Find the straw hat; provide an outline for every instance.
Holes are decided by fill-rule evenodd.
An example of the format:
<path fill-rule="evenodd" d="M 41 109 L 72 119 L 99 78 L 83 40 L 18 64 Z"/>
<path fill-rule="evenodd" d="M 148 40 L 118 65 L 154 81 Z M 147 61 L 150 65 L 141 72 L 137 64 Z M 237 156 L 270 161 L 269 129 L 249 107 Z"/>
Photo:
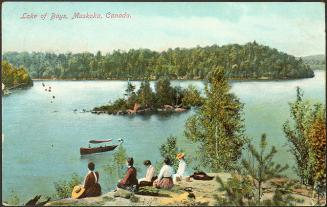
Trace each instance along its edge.
<path fill-rule="evenodd" d="M 76 198 L 78 198 L 85 192 L 85 188 L 82 186 L 75 186 L 73 189 L 72 194 L 72 198 L 78 199 Z"/>
<path fill-rule="evenodd" d="M 184 158 L 185 154 L 183 153 L 178 153 L 176 157 L 178 159 Z"/>

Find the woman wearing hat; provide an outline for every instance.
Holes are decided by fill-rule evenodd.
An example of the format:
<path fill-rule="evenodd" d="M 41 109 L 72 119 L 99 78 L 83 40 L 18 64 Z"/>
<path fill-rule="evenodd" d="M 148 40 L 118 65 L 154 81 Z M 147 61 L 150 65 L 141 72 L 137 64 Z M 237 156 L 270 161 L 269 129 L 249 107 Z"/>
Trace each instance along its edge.
<path fill-rule="evenodd" d="M 83 186 L 75 186 L 72 193 L 72 198 L 78 198 L 91 197 L 100 196 L 101 194 L 101 187 L 99 183 L 98 182 L 99 178 L 99 174 L 98 172 L 94 172 L 95 166 L 96 165 L 92 162 L 89 162 L 88 165 L 89 172 L 85 178 Z"/>
<path fill-rule="evenodd" d="M 117 186 L 119 188 L 125 189 L 131 191 L 136 191 L 138 188 L 138 181 L 136 177 L 137 176 L 137 172 L 135 168 L 133 166 L 133 162 L 134 162 L 132 157 L 131 157 L 127 159 L 127 163 L 128 167 L 125 177 L 121 180 L 120 181 Z"/>
<path fill-rule="evenodd" d="M 139 184 L 139 187 L 144 186 L 151 186 L 153 185 L 153 181 L 158 177 L 156 176 L 155 175 L 155 169 L 152 165 L 150 160 L 145 160 L 143 164 L 147 167 L 146 177 L 145 175 L 145 177 L 138 180 Z"/>
<path fill-rule="evenodd" d="M 165 158 L 163 167 L 161 169 L 157 179 L 153 182 L 153 186 L 157 188 L 170 189 L 171 189 L 174 185 L 172 177 L 174 173 L 174 171 L 172 167 L 171 166 L 171 162 L 169 158 Z"/>
<path fill-rule="evenodd" d="M 186 163 L 184 159 L 185 158 L 185 154 L 183 153 L 178 153 L 176 157 L 179 161 L 179 166 L 177 171 L 176 174 L 173 175 L 173 179 L 175 183 L 177 179 L 181 179 L 182 177 L 186 175 Z"/>

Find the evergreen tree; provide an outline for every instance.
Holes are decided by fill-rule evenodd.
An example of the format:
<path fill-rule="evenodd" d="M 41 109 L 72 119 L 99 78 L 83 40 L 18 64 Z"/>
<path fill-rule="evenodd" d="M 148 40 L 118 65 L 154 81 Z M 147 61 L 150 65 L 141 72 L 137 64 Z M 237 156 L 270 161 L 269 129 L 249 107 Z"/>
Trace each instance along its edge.
<path fill-rule="evenodd" d="M 169 136 L 166 141 L 166 142 L 161 145 L 159 149 L 161 154 L 162 158 L 166 158 L 167 156 L 171 161 L 172 165 L 176 170 L 178 167 L 178 161 L 176 160 L 176 156 L 180 151 L 180 150 L 177 146 L 177 138 L 173 136 Z"/>
<path fill-rule="evenodd" d="M 142 106 L 148 108 L 146 107 L 152 106 L 154 101 L 153 98 L 154 95 L 150 86 L 150 82 L 146 79 L 147 80 L 142 81 L 140 87 L 140 88 L 137 93 L 138 95 L 138 100 Z"/>
<path fill-rule="evenodd" d="M 211 170 L 216 172 L 223 169 L 228 170 L 234 169 L 241 155 L 243 146 L 246 142 L 246 139 L 244 135 L 244 127 L 241 115 L 243 104 L 241 104 L 234 94 L 229 93 L 230 87 L 225 77 L 223 68 L 219 67 L 214 69 L 209 77 L 209 84 L 206 85 L 205 92 L 206 97 L 202 106 L 197 112 L 186 121 L 185 134 L 187 138 L 194 142 L 199 143 L 199 155 L 202 160 L 203 167 L 207 167 Z"/>
<path fill-rule="evenodd" d="M 225 196 L 223 197 L 217 195 L 216 197 L 217 203 L 216 205 L 223 206 L 244 206 L 249 205 L 248 201 L 254 197 L 254 195 L 252 183 L 250 178 L 246 176 L 242 177 L 239 176 L 235 174 L 232 174 L 232 177 L 225 184 L 219 176 L 216 177 L 216 181 L 220 184 L 218 191 L 223 192 L 225 192 Z"/>
<path fill-rule="evenodd" d="M 125 91 L 125 94 L 124 95 L 128 97 L 126 98 L 130 98 L 133 94 L 135 89 L 135 87 L 128 79 L 127 87 Z"/>
<path fill-rule="evenodd" d="M 161 106 L 168 104 L 169 105 L 173 105 L 173 89 L 170 85 L 170 81 L 168 77 L 166 76 L 162 76 L 164 77 L 159 78 L 156 83 L 155 86 L 158 101 L 158 105 Z"/>
<path fill-rule="evenodd" d="M 265 154 L 266 146 L 267 148 L 266 134 L 263 134 L 261 138 L 260 145 L 260 150 L 259 152 L 255 149 L 253 145 L 251 144 L 248 145 L 248 149 L 250 153 L 250 156 L 247 161 L 246 159 L 242 159 L 242 164 L 243 168 L 242 168 L 245 172 L 245 174 L 249 175 L 254 179 L 255 179 L 257 183 L 258 184 L 254 186 L 258 189 L 258 200 L 260 201 L 262 194 L 263 196 L 262 188 L 262 184 L 270 179 L 275 177 L 280 176 L 280 174 L 288 168 L 288 165 L 282 166 L 278 164 L 277 165 L 272 161 L 273 157 L 277 152 L 277 151 L 274 146 L 273 146 L 268 154 Z M 251 161 L 253 160 L 254 157 L 255 161 Z"/>

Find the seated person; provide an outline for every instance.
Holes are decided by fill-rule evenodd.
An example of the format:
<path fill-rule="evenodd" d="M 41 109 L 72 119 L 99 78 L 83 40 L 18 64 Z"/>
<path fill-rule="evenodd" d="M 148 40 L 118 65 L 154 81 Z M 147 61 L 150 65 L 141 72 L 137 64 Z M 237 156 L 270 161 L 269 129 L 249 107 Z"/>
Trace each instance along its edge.
<path fill-rule="evenodd" d="M 178 153 L 176 157 L 179 161 L 179 164 L 178 169 L 176 173 L 176 174 L 173 175 L 173 180 L 175 183 L 177 179 L 181 180 L 183 176 L 186 176 L 186 163 L 184 157 L 185 159 L 185 154 L 183 153 Z"/>
<path fill-rule="evenodd" d="M 139 187 L 144 186 L 151 186 L 153 185 L 153 181 L 157 178 L 155 175 L 155 168 L 151 165 L 151 161 L 149 160 L 145 160 L 143 164 L 147 167 L 146 177 L 145 175 L 145 177 L 138 180 L 139 184 Z"/>
<path fill-rule="evenodd" d="M 157 188 L 170 189 L 171 189 L 174 185 L 172 177 L 174 173 L 174 171 L 172 167 L 171 166 L 171 162 L 169 158 L 165 158 L 163 167 L 161 169 L 157 179 L 153 182 L 153 186 Z"/>
<path fill-rule="evenodd" d="M 135 168 L 133 166 L 133 162 L 134 162 L 132 157 L 130 158 L 128 158 L 127 161 L 128 169 L 127 169 L 125 177 L 121 180 L 119 182 L 117 185 L 118 188 L 121 188 L 126 190 L 133 191 L 133 192 L 137 191 L 138 187 L 138 181 L 136 177 L 137 176 L 137 172 Z"/>
<path fill-rule="evenodd" d="M 101 194 L 101 187 L 99 183 L 98 182 L 99 178 L 99 174 L 98 172 L 94 172 L 95 166 L 96 165 L 92 162 L 90 162 L 89 164 L 88 162 L 88 167 L 89 171 L 86 177 L 85 178 L 83 187 L 79 186 L 75 186 L 72 195 L 73 198 L 78 198 L 91 197 L 100 196 Z"/>

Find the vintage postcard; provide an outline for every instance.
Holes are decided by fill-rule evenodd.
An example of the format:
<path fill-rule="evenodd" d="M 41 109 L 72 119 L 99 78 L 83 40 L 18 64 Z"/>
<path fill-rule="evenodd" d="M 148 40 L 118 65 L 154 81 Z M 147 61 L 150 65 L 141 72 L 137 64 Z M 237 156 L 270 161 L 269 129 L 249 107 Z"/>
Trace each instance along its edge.
<path fill-rule="evenodd" d="M 4 1 L 1 6 L 1 26 L 2 138 L 2 205 L 57 206 L 235 206 L 322 206 L 326 204 L 326 65 L 325 2 L 180 2 L 32 2 Z"/>

